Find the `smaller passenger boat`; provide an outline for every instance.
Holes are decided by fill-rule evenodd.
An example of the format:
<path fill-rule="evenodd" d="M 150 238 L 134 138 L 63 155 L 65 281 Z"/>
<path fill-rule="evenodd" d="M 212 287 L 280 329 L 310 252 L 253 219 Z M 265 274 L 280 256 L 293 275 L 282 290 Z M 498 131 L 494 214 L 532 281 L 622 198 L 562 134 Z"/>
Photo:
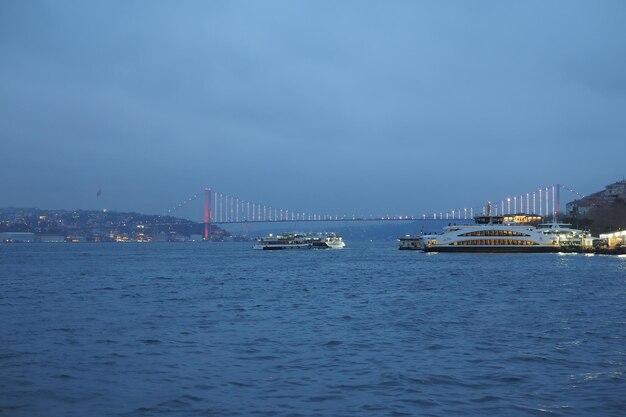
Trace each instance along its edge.
<path fill-rule="evenodd" d="M 293 234 L 275 235 L 271 234 L 261 238 L 257 238 L 257 242 L 253 247 L 253 249 L 260 250 L 277 250 L 300 249 L 311 249 L 313 246 L 311 242 L 305 239 L 304 235 L 298 234 Z"/>
<path fill-rule="evenodd" d="M 342 249 L 346 246 L 342 237 L 332 233 L 327 234 L 317 233 L 304 234 L 296 233 L 276 235 L 271 234 L 266 237 L 261 238 L 257 238 L 257 242 L 252 249 L 263 250 L 305 249 Z"/>
<path fill-rule="evenodd" d="M 592 252 L 600 239 L 592 236 L 590 232 L 574 228 L 570 223 L 560 223 L 555 220 L 550 223 L 542 223 L 537 226 L 537 231 L 547 236 L 555 238 L 559 246 L 561 251 L 572 252 Z"/>
<path fill-rule="evenodd" d="M 398 238 L 399 245 L 398 250 L 423 250 L 424 242 L 422 236 L 415 236 L 407 235 L 402 237 Z"/>

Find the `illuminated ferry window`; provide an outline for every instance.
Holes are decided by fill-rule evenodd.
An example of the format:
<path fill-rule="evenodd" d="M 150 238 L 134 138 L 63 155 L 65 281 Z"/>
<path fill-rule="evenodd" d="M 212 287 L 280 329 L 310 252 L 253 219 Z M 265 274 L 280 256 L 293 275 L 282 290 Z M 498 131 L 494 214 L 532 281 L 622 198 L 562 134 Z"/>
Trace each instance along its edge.
<path fill-rule="evenodd" d="M 480 231 L 475 231 L 462 234 L 458 235 L 461 237 L 470 236 L 510 236 L 529 237 L 530 235 L 524 233 L 508 230 L 478 230 Z"/>
<path fill-rule="evenodd" d="M 469 246 L 490 246 L 495 245 L 518 246 L 525 246 L 538 245 L 538 243 L 530 241 L 525 240 L 513 239 L 474 239 L 470 240 L 467 240 L 456 242 L 449 244 L 455 246 L 460 246 L 464 245 Z"/>

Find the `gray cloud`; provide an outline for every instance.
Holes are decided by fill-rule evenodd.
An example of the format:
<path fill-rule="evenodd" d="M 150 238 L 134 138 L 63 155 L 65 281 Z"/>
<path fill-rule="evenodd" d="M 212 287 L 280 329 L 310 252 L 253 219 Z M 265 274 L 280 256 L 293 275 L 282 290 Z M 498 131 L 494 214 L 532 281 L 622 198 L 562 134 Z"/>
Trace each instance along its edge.
<path fill-rule="evenodd" d="M 14 2 L 0 4 L 0 125 L 3 150 L 0 205 L 36 205 L 44 207 L 94 207 L 104 202 L 113 208 L 159 212 L 207 185 L 233 194 L 274 205 L 328 212 L 419 212 L 482 203 L 482 199 L 529 191 L 558 181 L 589 192 L 624 175 L 623 161 L 626 117 L 625 7 L 622 2 L 393 2 L 183 2 Z M 93 194 L 100 187 L 106 189 L 102 199 L 95 202 Z"/>

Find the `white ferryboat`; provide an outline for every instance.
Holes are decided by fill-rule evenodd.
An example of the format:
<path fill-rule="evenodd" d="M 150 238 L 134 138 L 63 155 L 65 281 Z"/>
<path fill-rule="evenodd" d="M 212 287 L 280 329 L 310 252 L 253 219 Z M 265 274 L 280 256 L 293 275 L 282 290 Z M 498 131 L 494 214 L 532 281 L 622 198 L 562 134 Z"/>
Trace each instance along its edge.
<path fill-rule="evenodd" d="M 257 238 L 257 242 L 252 249 L 263 250 L 274 250 L 297 249 L 342 249 L 346 246 L 341 236 L 333 234 L 307 234 L 291 233 L 289 234 L 275 235 L 271 234 L 266 237 L 261 238 Z"/>
<path fill-rule="evenodd" d="M 489 215 L 475 217 L 475 225 L 451 225 L 444 227 L 442 232 L 437 234 L 426 234 L 421 236 L 423 246 L 422 250 L 426 252 L 558 252 L 560 248 L 558 235 L 547 233 L 531 225 L 504 221 L 505 216 L 491 216 L 489 211 Z"/>
<path fill-rule="evenodd" d="M 298 234 L 291 234 L 275 235 L 271 234 L 266 237 L 257 238 L 257 242 L 253 247 L 253 249 L 260 250 L 277 250 L 300 249 L 312 249 L 312 243 L 305 240 L 304 235 Z"/>

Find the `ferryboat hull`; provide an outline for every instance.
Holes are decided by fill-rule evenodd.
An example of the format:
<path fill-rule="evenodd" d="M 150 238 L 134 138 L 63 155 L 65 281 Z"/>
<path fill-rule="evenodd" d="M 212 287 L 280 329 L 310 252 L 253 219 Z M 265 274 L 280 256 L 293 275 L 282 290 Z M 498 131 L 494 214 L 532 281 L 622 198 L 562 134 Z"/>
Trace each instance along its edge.
<path fill-rule="evenodd" d="M 312 244 L 258 244 L 253 246 L 253 249 L 260 250 L 285 250 L 306 249 L 312 249 Z"/>
<path fill-rule="evenodd" d="M 489 245 L 481 246 L 459 245 L 457 246 L 433 246 L 421 248 L 425 252 L 448 252 L 491 253 L 554 253 L 559 251 L 559 248 L 555 246 L 505 246 Z"/>

